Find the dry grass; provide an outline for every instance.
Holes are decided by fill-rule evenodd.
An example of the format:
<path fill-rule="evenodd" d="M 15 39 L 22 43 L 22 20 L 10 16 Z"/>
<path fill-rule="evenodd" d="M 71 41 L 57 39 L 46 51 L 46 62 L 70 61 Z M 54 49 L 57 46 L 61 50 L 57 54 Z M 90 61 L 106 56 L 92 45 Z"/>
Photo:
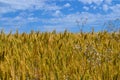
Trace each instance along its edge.
<path fill-rule="evenodd" d="M 75 34 L 66 32 L 62 33 L 54 33 L 56 32 L 49 33 L 45 33 L 35 32 L 33 31 L 29 34 L 24 33 L 20 34 L 17 32 L 14 34 L 8 33 L 10 34 L 6 34 L 2 31 L 1 30 L 0 37 L 0 80 L 120 80 L 120 33 L 109 33 L 105 32 L 93 33 L 95 32 L 87 33 L 81 33 Z"/>

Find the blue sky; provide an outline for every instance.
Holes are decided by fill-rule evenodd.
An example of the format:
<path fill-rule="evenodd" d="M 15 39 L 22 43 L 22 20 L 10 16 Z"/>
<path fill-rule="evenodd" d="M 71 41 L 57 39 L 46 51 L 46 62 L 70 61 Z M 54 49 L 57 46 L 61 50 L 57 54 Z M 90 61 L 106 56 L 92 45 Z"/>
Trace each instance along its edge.
<path fill-rule="evenodd" d="M 95 30 L 95 31 L 99 31 L 103 29 L 105 24 L 111 21 L 115 21 L 115 20 L 120 18 L 120 0 L 0 0 L 0 29 L 4 29 L 4 31 L 8 33 L 11 29 L 14 33 L 14 31 L 19 30 L 19 32 L 29 32 L 32 30 L 45 32 L 43 31 L 51 31 L 55 30 L 59 32 L 61 32 L 65 30 L 66 29 L 71 32 L 79 32 L 79 31 L 83 23 L 83 31 L 90 31 L 93 26 Z M 117 26 L 119 26 L 118 24 Z"/>

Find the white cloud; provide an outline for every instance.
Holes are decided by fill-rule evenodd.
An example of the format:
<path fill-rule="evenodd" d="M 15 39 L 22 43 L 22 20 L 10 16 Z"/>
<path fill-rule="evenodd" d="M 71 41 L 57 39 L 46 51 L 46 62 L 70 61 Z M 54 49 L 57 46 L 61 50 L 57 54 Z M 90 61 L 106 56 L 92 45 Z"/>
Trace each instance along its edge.
<path fill-rule="evenodd" d="M 87 12 L 89 9 L 89 7 L 85 6 L 82 8 L 85 9 Z"/>
<path fill-rule="evenodd" d="M 103 26 L 103 24 L 109 20 L 116 20 L 114 19 L 118 18 L 118 15 L 120 18 L 120 14 L 119 14 L 115 12 L 108 14 L 104 15 L 100 14 L 95 14 L 87 12 L 81 12 L 83 13 L 78 13 L 66 15 L 67 16 L 57 18 L 53 18 L 48 20 L 47 19 L 42 22 L 45 23 L 49 23 L 49 25 L 51 25 L 56 26 L 54 25 L 59 26 L 61 26 L 62 29 L 62 27 L 69 28 L 75 28 L 73 27 L 77 26 L 76 20 L 80 21 L 79 22 L 80 27 L 82 23 L 83 22 L 87 19 L 85 18 L 89 19 L 87 20 L 85 25 L 84 26 L 90 27 L 94 27 L 92 26 L 97 27 Z"/>
<path fill-rule="evenodd" d="M 94 11 L 97 7 L 95 6 L 93 7 Z"/>
<path fill-rule="evenodd" d="M 96 14 L 87 12 L 77 13 L 73 13 L 66 15 L 62 14 L 62 12 L 58 9 L 53 12 L 55 12 L 54 15 L 55 17 L 54 18 L 50 18 L 46 19 L 42 18 L 40 19 L 35 17 L 29 16 L 33 14 L 29 14 L 25 13 L 24 12 L 19 14 L 18 16 L 11 18 L 6 18 L 1 16 L 0 18 L 0 22 L 3 24 L 0 24 L 0 25 L 7 26 L 25 26 L 25 25 L 30 23 L 33 22 L 40 22 L 46 25 L 42 27 L 44 27 L 49 30 L 52 30 L 57 29 L 57 30 L 61 28 L 61 31 L 67 28 L 73 28 L 78 25 L 77 24 L 75 21 L 78 20 L 80 21 L 80 26 L 81 24 L 81 19 L 83 19 L 88 18 L 87 23 L 86 22 L 85 26 L 94 26 L 99 25 L 99 26 L 103 25 L 104 22 L 110 20 L 117 19 L 115 18 L 120 18 L 120 4 L 117 4 L 113 6 L 110 7 L 109 8 L 107 4 L 104 4 L 102 8 L 106 11 L 109 9 L 111 9 L 113 12 L 110 13 L 105 15 L 100 14 Z M 90 8 L 92 7 L 96 7 L 94 6 L 90 6 Z M 58 27 L 55 27 L 56 26 Z"/>
<path fill-rule="evenodd" d="M 89 7 L 95 10 L 97 7 L 97 6 L 92 5 Z"/>
<path fill-rule="evenodd" d="M 94 3 L 98 5 L 102 3 L 104 1 L 102 0 L 78 0 L 81 2 L 85 4 L 90 4 Z"/>
<path fill-rule="evenodd" d="M 63 6 L 65 7 L 69 7 L 72 6 L 68 3 L 67 3 Z"/>
<path fill-rule="evenodd" d="M 48 1 L 44 0 L 0 0 L 0 5 L 6 5 L 4 6 L 0 6 L 0 11 L 1 9 L 0 13 L 4 13 L 18 10 L 35 10 L 36 9 L 48 11 L 49 10 L 55 10 L 60 9 L 62 8 L 54 4 L 49 4 L 45 3 Z"/>
<path fill-rule="evenodd" d="M 26 14 L 28 13 L 21 12 L 18 16 L 14 17 L 2 17 L 1 15 L 0 20 L 1 23 L 0 26 L 9 26 L 7 27 L 12 26 L 16 28 L 17 26 L 17 28 L 21 26 L 24 26 L 30 23 L 34 22 L 38 22 L 41 20 L 39 18 L 33 17 L 32 18 L 31 14 Z"/>
<path fill-rule="evenodd" d="M 33 8 L 47 11 L 49 10 L 53 10 L 55 11 L 51 11 L 54 17 L 53 18 L 49 18 L 45 19 L 43 18 L 39 19 L 41 18 L 31 16 L 32 14 L 31 15 L 26 13 L 22 13 L 15 17 L 11 18 L 6 18 L 1 16 L 0 19 L 1 24 L 0 25 L 7 26 L 15 26 L 13 27 L 18 26 L 18 27 L 21 26 L 25 26 L 25 25 L 30 23 L 33 22 L 40 22 L 46 25 L 40 26 L 42 27 L 46 30 L 52 30 L 56 29 L 62 31 L 64 31 L 64 29 L 72 28 L 73 29 L 76 25 L 77 27 L 77 23 L 74 21 L 79 20 L 80 22 L 80 26 L 82 21 L 83 20 L 87 18 L 88 18 L 87 23 L 86 22 L 85 26 L 97 26 L 95 25 L 99 26 L 103 25 L 104 22 L 110 20 L 117 19 L 115 18 L 120 18 L 120 4 L 116 4 L 116 5 L 110 7 L 107 3 L 109 3 L 108 1 L 104 4 L 102 5 L 104 6 L 100 6 L 104 11 L 108 11 L 106 10 L 110 9 L 114 12 L 112 12 L 108 14 L 96 14 L 87 12 L 77 13 L 71 13 L 67 15 L 65 15 L 60 11 L 61 7 L 58 6 L 54 4 L 49 4 L 45 5 L 47 4 L 43 1 L 41 0 L 29 0 L 28 3 L 23 2 L 26 0 L 22 0 L 17 2 L 14 0 L 8 1 L 10 0 L 0 0 L 1 3 L 6 5 L 8 6 L 0 6 L 0 11 L 1 9 L 0 13 L 5 13 L 11 11 L 20 10 L 33 9 L 35 9 Z M 98 4 L 97 2 L 99 2 L 99 5 L 103 0 L 78 0 L 86 4 L 90 4 L 93 3 Z M 86 6 L 82 7 L 86 10 L 89 10 L 89 7 Z M 90 8 L 91 8 L 95 9 L 99 7 L 95 6 L 91 6 Z M 65 4 L 67 5 L 66 7 L 69 5 Z M 30 2 L 31 1 L 33 2 Z"/>
<path fill-rule="evenodd" d="M 103 6 L 103 10 L 106 11 L 108 11 L 109 8 L 108 5 L 104 4 Z"/>
<path fill-rule="evenodd" d="M 108 4 L 111 4 L 112 0 L 106 0 L 104 1 Z"/>
<path fill-rule="evenodd" d="M 13 29 L 19 29 L 17 28 L 21 29 L 20 28 L 19 26 L 25 26 L 25 25 L 30 23 L 33 22 L 40 22 L 45 24 L 42 26 L 41 27 L 46 31 L 51 31 L 55 29 L 58 31 L 64 31 L 66 29 L 75 29 L 73 28 L 77 27 L 76 19 L 77 20 L 78 20 L 81 27 L 82 21 L 83 21 L 87 18 L 88 19 L 85 25 L 83 26 L 92 27 L 98 27 L 103 26 L 104 22 L 109 20 L 113 20 L 117 18 L 118 18 L 118 15 L 120 18 L 120 14 L 118 14 L 118 11 L 115 11 L 109 14 L 104 15 L 100 14 L 95 14 L 87 12 L 77 13 L 70 14 L 65 16 L 60 17 L 56 17 L 47 19 L 42 19 L 44 18 L 40 19 L 35 17 L 29 16 L 26 18 L 23 17 L 25 16 L 20 15 L 14 18 L 7 18 L 1 17 L 0 22 L 2 22 L 2 24 L 0 24 L 0 25 L 7 26 L 12 26 L 16 27 Z M 56 13 L 59 13 L 59 11 L 56 11 Z M 23 27 L 21 28 L 25 29 Z M 118 7 L 117 5 L 117 7 L 116 10 Z"/>
<path fill-rule="evenodd" d="M 110 7 L 111 10 L 115 13 L 116 13 L 120 14 L 120 4 L 116 4 L 116 5 Z"/>
<path fill-rule="evenodd" d="M 59 25 L 44 25 L 43 27 L 43 31 L 47 31 L 50 32 L 54 30 L 56 30 L 58 32 L 62 32 L 66 29 L 68 29 L 64 26 L 66 25 L 61 25 L 63 24 Z"/>
<path fill-rule="evenodd" d="M 54 14 L 52 15 L 57 17 L 62 16 L 62 14 L 60 10 L 56 10 Z"/>
<path fill-rule="evenodd" d="M 38 9 L 46 10 L 44 11 L 48 11 L 51 10 L 49 11 L 54 10 L 59 10 L 63 7 L 60 7 L 54 4 L 45 4 L 45 5 L 39 8 L 38 6 Z"/>
<path fill-rule="evenodd" d="M 34 6 L 38 6 L 36 7 L 40 6 L 38 7 L 42 6 L 41 7 L 45 4 L 44 3 L 42 0 L 38 1 L 40 0 L 34 0 L 36 1 L 32 0 L 27 1 L 25 0 L 0 0 L 1 3 L 9 6 L 10 8 L 15 9 L 24 9 L 22 10 L 30 8 Z M 39 6 L 39 4 L 40 4 L 40 5 Z"/>

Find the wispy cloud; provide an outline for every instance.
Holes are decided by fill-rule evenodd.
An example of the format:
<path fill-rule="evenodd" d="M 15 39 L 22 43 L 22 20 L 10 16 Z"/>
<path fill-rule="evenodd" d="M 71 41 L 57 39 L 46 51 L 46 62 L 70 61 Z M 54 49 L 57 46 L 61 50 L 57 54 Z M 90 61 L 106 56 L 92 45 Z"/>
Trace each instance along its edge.
<path fill-rule="evenodd" d="M 102 0 L 77 0 L 85 4 L 90 4 L 94 3 L 98 5 L 102 3 L 104 1 Z"/>
<path fill-rule="evenodd" d="M 0 28 L 4 28 L 3 27 L 7 29 L 18 29 L 23 30 L 27 28 L 27 30 L 36 28 L 37 29 L 43 29 L 43 31 L 51 31 L 55 29 L 58 31 L 63 31 L 66 29 L 70 30 L 74 30 L 79 27 L 78 26 L 76 22 L 77 19 L 79 22 L 79 26 L 81 26 L 82 22 L 86 19 L 88 20 L 84 26 L 86 30 L 90 27 L 97 27 L 102 28 L 99 26 L 103 26 L 104 23 L 110 20 L 115 20 L 116 18 L 120 18 L 120 4 L 111 4 L 112 2 L 112 0 L 77 0 L 80 2 L 76 3 L 79 5 L 73 4 L 74 2 L 65 2 L 61 4 L 59 2 L 61 1 L 62 3 L 62 0 L 58 0 L 60 1 L 58 2 L 54 0 L 50 1 L 46 0 L 16 0 L 0 0 Z M 9 16 L 9 13 L 15 13 L 17 14 L 13 16 Z M 68 9 L 72 8 L 72 10 L 71 11 Z M 29 28 L 26 26 L 30 26 Z M 3 16 L 6 15 L 7 13 L 7 16 Z M 16 13 L 17 12 L 19 13 Z"/>
<path fill-rule="evenodd" d="M 62 16 L 63 15 L 61 11 L 60 10 L 56 10 L 54 14 L 53 15 L 53 16 L 58 17 Z"/>
<path fill-rule="evenodd" d="M 104 1 L 108 4 L 111 4 L 112 0 L 106 0 Z"/>
<path fill-rule="evenodd" d="M 119 16 L 120 10 L 120 4 L 116 4 L 116 5 L 110 7 L 110 10 L 111 8 L 114 13 L 118 13 Z"/>
<path fill-rule="evenodd" d="M 104 4 L 103 6 L 103 10 L 106 11 L 108 11 L 109 8 L 108 5 Z"/>
<path fill-rule="evenodd" d="M 51 10 L 55 10 L 60 9 L 60 7 L 54 4 L 48 4 L 46 0 L 0 0 L 0 5 L 4 5 L 2 6 L 0 6 L 1 12 L 0 13 L 4 13 L 9 12 L 20 10 L 45 10 L 46 11 Z"/>
<path fill-rule="evenodd" d="M 71 6 L 70 3 L 67 3 L 63 6 L 66 7 L 70 7 Z"/>
<path fill-rule="evenodd" d="M 87 12 L 89 9 L 89 7 L 85 6 L 82 8 L 85 9 Z"/>

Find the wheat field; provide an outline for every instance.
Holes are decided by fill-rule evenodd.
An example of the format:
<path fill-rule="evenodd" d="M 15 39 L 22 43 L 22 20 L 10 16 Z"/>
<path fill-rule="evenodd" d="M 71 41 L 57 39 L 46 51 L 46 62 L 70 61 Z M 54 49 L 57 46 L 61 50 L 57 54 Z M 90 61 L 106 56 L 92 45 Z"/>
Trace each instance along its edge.
<path fill-rule="evenodd" d="M 1 31 L 0 36 L 0 80 L 120 80 L 120 32 L 118 33 L 113 32 L 111 33 L 105 32 L 107 31 L 101 32 L 97 32 L 82 33 L 84 32 L 78 33 L 71 33 L 66 31 L 62 33 L 56 33 L 55 31 L 51 32 L 43 32 L 45 33 L 31 31 L 31 33 L 20 33 L 17 31 L 13 34 L 10 32 L 9 34 L 5 34 L 4 31 Z"/>

